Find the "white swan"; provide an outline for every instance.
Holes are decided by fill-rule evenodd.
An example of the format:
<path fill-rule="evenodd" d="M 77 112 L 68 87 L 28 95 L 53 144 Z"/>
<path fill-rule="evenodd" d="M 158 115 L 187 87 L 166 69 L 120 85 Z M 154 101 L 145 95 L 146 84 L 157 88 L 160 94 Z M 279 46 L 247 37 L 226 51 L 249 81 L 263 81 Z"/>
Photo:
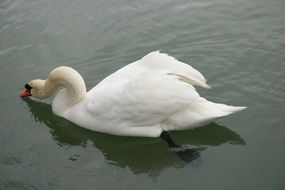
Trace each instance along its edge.
<path fill-rule="evenodd" d="M 55 95 L 52 104 L 52 109 L 54 114 L 67 119 L 76 124 L 82 127 L 96 131 L 115 135 L 128 136 L 159 137 L 164 131 L 181 130 L 202 126 L 216 119 L 244 109 L 246 107 L 235 107 L 211 102 L 199 96 L 193 85 L 209 88 L 203 75 L 192 67 L 175 59 L 165 54 L 156 51 L 145 56 L 141 59 L 122 68 L 109 76 L 103 80 L 96 86 L 87 93 L 84 81 L 80 74 L 72 68 L 63 66 L 58 67 L 51 71 L 47 80 L 36 79 L 31 81 L 25 85 L 25 90 L 21 92 L 20 96 L 32 96 L 39 99 L 43 99 Z"/>

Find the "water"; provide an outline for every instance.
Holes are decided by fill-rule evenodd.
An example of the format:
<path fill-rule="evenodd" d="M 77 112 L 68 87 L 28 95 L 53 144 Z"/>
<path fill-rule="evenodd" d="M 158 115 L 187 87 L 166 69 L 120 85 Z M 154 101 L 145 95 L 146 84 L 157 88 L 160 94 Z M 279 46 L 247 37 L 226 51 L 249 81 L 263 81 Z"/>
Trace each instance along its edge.
<path fill-rule="evenodd" d="M 285 88 L 285 4 L 284 0 L 202 0 L 155 0 L 138 1 L 120 0 L 116 1 L 94 0 L 75 1 L 71 0 L 52 1 L 48 0 L 3 0 L 0 5 L 0 60 L 1 64 L 0 129 L 0 189 L 165 189 L 237 189 L 280 190 L 285 188 L 285 147 L 284 108 Z M 121 137 L 102 134 L 83 129 L 52 114 L 49 100 L 42 102 L 20 99 L 17 94 L 30 79 L 45 78 L 51 69 L 60 65 L 66 65 L 77 69 L 83 76 L 89 89 L 102 79 L 123 66 L 140 58 L 147 53 L 158 49 L 162 50 L 185 62 L 190 63 L 205 75 L 213 89 L 209 90 L 197 89 L 201 95 L 213 101 L 243 106 L 249 106 L 247 110 L 219 120 L 203 128 L 174 133 L 173 137 L 177 143 L 199 148 L 201 156 L 199 161 L 187 165 L 173 153 L 161 139 Z"/>

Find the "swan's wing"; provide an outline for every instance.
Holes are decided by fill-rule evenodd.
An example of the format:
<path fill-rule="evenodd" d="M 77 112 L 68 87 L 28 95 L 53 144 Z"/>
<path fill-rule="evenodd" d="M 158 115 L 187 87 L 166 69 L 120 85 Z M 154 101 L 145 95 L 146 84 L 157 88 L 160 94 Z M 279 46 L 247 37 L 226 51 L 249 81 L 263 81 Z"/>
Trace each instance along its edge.
<path fill-rule="evenodd" d="M 206 88 L 210 88 L 210 86 L 206 84 L 206 80 L 200 72 L 189 65 L 179 61 L 173 57 L 170 56 L 164 53 L 160 53 L 159 51 L 155 51 L 148 54 L 141 59 L 122 68 L 117 71 L 103 80 L 105 82 L 109 81 L 110 82 L 128 80 L 131 78 L 136 78 L 136 76 L 142 73 L 145 73 L 149 71 L 159 70 L 164 71 L 168 71 L 168 74 L 174 75 L 178 77 L 185 82 L 190 83 L 188 84 L 200 86 Z M 97 86 L 101 86 L 100 82 Z"/>
<path fill-rule="evenodd" d="M 205 78 L 200 72 L 189 65 L 179 61 L 175 58 L 170 56 L 169 55 L 164 53 L 160 53 L 159 51 L 155 51 L 148 54 L 142 58 L 139 62 L 147 69 L 163 69 L 168 70 L 173 74 L 179 76 L 193 85 L 196 85 L 207 88 L 210 88 L 210 86 L 206 84 L 206 80 Z"/>
<path fill-rule="evenodd" d="M 152 71 L 142 72 L 134 77 L 130 77 L 128 80 L 102 81 L 100 86 L 94 89 L 88 93 L 89 98 L 89 112 L 92 112 L 91 115 L 96 115 L 105 123 L 109 122 L 113 123 L 132 126 L 151 126 L 157 124 L 166 119 L 172 114 L 190 107 L 191 105 L 196 104 L 203 100 L 196 91 L 193 86 L 181 80 L 176 75 L 172 75 L 167 71 L 154 70 Z"/>

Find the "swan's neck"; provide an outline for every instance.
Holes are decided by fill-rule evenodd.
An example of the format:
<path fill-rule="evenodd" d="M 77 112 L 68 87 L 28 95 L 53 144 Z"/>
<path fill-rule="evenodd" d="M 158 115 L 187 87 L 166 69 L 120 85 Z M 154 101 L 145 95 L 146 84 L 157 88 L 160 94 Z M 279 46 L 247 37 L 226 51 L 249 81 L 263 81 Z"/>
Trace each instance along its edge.
<path fill-rule="evenodd" d="M 45 86 L 48 91 L 55 94 L 52 105 L 53 112 L 57 115 L 63 117 L 68 110 L 69 109 L 80 102 L 85 98 L 86 94 L 86 88 L 85 83 L 83 79 L 79 73 L 73 69 L 68 67 L 58 67 L 51 72 L 46 82 Z"/>

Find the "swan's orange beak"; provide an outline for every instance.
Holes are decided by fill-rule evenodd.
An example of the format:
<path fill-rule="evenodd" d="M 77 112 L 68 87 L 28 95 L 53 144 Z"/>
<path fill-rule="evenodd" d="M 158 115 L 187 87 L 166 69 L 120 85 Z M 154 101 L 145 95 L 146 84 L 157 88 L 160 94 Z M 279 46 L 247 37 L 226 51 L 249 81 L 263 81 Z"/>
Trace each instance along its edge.
<path fill-rule="evenodd" d="M 26 89 L 24 89 L 20 92 L 20 96 L 23 97 L 31 96 L 30 90 Z"/>

